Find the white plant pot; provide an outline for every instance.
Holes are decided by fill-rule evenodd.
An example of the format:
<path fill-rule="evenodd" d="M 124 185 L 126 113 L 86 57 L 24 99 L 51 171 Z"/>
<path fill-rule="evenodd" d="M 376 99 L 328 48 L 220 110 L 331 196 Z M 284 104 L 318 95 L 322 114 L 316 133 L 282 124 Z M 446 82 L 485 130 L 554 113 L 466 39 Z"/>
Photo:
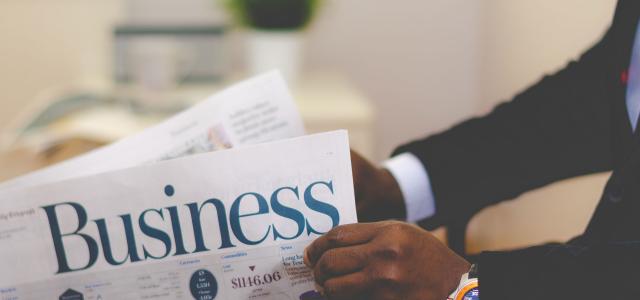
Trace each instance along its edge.
<path fill-rule="evenodd" d="M 248 71 L 253 75 L 260 74 L 271 70 L 278 69 L 289 84 L 294 84 L 299 75 L 301 61 L 302 43 L 302 33 L 295 31 L 265 31 L 253 30 L 247 33 L 247 63 Z"/>

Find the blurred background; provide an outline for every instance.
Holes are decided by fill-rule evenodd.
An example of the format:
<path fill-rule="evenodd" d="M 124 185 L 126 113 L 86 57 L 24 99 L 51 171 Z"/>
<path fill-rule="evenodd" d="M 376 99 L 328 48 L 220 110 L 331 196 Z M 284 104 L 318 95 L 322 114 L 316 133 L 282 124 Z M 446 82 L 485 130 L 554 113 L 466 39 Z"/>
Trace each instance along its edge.
<path fill-rule="evenodd" d="M 281 23 L 261 14 L 265 0 L 55 0 L 1 0 L 0 7 L 0 134 L 5 157 L 4 179 L 56 160 L 46 155 L 72 137 L 83 140 L 68 156 L 135 132 L 233 82 L 273 67 L 279 67 L 290 83 L 310 132 L 346 127 L 351 131 L 353 147 L 375 161 L 382 161 L 398 144 L 445 129 L 463 118 L 488 112 L 497 102 L 505 101 L 547 73 L 557 70 L 597 41 L 610 23 L 616 1 L 545 0 L 531 1 L 412 0 L 394 1 L 368 0 L 344 0 L 292 1 L 306 4 Z M 597 201 L 607 175 L 597 175 L 556 184 L 527 194 L 516 201 L 483 211 L 470 225 L 469 244 L 471 251 L 517 247 L 540 242 L 566 239 L 582 231 Z M 45 153 L 46 161 L 34 159 L 24 151 Z M 73 115 L 62 123 L 58 119 Z"/>

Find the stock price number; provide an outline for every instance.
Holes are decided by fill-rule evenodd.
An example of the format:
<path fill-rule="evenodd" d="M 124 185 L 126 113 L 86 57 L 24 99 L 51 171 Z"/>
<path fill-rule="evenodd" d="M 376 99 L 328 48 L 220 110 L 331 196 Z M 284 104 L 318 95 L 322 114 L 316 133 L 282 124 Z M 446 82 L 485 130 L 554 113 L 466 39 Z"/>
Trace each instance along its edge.
<path fill-rule="evenodd" d="M 282 278 L 281 272 L 277 271 L 276 272 L 253 276 L 241 277 L 232 278 L 231 283 L 233 289 L 238 289 L 245 288 L 256 287 L 280 281 Z"/>

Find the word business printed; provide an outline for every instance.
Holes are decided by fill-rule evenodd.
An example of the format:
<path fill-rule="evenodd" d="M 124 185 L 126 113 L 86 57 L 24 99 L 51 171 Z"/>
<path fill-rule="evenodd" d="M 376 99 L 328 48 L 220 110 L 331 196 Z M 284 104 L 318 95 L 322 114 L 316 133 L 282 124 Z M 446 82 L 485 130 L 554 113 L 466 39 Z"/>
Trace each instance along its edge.
<path fill-rule="evenodd" d="M 165 122 L 124 140 L 62 163 L 0 184 L 0 292 L 0 299 L 208 299 L 324 299 L 315 289 L 313 271 L 304 264 L 304 250 L 313 240 L 338 226 L 357 222 L 348 136 L 345 130 L 305 136 L 300 117 L 280 75 L 274 71 L 231 87 Z"/>

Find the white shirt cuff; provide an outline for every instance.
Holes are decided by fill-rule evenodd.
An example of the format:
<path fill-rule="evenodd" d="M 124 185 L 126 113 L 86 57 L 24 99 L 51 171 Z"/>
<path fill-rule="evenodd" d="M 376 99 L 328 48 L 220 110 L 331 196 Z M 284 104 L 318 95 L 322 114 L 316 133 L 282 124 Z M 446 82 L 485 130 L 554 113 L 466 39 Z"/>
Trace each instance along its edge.
<path fill-rule="evenodd" d="M 390 159 L 383 163 L 383 167 L 390 171 L 396 180 L 401 190 L 406 206 L 408 222 L 416 222 L 434 216 L 436 211 L 435 201 L 428 173 L 425 167 L 419 159 L 414 155 L 410 153 L 404 153 Z"/>

